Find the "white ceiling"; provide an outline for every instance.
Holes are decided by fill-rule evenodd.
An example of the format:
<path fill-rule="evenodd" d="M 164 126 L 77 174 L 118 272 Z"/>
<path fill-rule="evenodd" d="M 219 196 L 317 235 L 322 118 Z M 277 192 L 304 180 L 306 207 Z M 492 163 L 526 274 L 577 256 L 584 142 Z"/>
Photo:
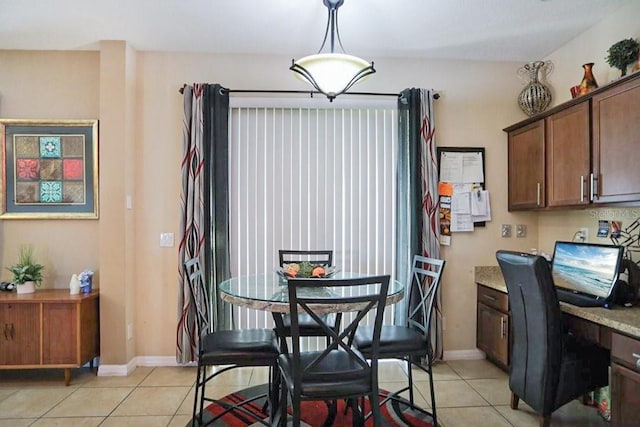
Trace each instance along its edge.
<path fill-rule="evenodd" d="M 263 54 L 282 54 L 298 57 L 313 53 L 319 49 L 324 33 L 327 11 L 321 0 L 0 0 L 0 49 L 28 49 L 57 50 L 96 49 L 100 40 L 127 40 L 136 50 Z M 347 0 L 339 10 L 339 29 L 346 52 L 373 61 L 379 57 L 396 57 L 470 59 L 504 61 L 529 61 L 543 58 L 621 6 L 637 0 Z"/>

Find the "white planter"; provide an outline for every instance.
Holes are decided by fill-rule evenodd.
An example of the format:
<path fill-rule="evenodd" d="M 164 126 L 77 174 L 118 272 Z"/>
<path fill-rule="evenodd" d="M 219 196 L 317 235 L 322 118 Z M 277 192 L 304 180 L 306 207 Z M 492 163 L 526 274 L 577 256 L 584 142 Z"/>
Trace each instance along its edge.
<path fill-rule="evenodd" d="M 18 295 L 19 294 L 23 294 L 34 293 L 35 291 L 35 282 L 31 281 L 24 282 L 26 283 L 16 285 Z"/>

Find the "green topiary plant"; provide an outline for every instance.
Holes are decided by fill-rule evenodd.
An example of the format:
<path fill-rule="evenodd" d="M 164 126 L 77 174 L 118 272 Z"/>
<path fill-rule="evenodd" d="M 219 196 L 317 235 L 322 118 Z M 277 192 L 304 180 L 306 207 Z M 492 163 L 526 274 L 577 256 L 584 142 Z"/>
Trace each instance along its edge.
<path fill-rule="evenodd" d="M 620 41 L 612 45 L 608 50 L 608 56 L 605 58 L 608 64 L 613 67 L 621 70 L 621 76 L 626 76 L 626 71 L 628 66 L 638 60 L 638 52 L 640 45 L 634 38 L 628 38 Z"/>
<path fill-rule="evenodd" d="M 30 246 L 21 246 L 18 263 L 6 268 L 14 274 L 13 282 L 18 285 L 21 285 L 29 281 L 33 281 L 39 286 L 42 280 L 42 272 L 44 266 L 35 262 L 33 255 L 33 248 Z"/>

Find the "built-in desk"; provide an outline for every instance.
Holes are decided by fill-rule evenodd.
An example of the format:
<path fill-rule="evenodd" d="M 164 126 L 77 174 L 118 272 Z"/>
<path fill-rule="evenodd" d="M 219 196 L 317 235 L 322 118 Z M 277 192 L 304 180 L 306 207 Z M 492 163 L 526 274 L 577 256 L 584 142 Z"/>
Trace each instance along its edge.
<path fill-rule="evenodd" d="M 609 309 L 594 307 L 578 307 L 561 301 L 560 305 L 570 332 L 582 336 L 610 350 L 612 358 L 611 397 L 612 427 L 622 426 L 640 425 L 640 388 L 640 304 L 630 308 L 616 307 Z M 486 357 L 505 369 L 510 363 L 507 355 L 503 360 L 500 360 L 499 344 L 495 344 L 495 353 L 491 344 L 497 339 L 504 340 L 500 345 L 509 347 L 509 321 L 508 310 L 500 310 L 508 301 L 507 289 L 500 268 L 496 266 L 475 266 L 475 281 L 478 286 L 478 311 L 480 320 L 480 313 L 496 311 L 495 318 L 500 320 L 499 326 L 488 321 L 478 323 L 478 337 L 498 337 L 493 340 L 483 340 L 479 347 L 489 345 Z M 482 330 L 482 328 L 491 328 L 491 324 L 502 330 L 492 331 Z M 503 305 L 501 306 L 491 302 L 498 301 Z M 490 319 L 490 314 L 484 317 Z"/>

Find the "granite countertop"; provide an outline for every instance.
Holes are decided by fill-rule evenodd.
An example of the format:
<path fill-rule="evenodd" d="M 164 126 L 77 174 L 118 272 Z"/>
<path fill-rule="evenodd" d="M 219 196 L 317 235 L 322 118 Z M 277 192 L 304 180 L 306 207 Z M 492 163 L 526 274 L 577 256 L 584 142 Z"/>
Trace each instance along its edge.
<path fill-rule="evenodd" d="M 635 307 L 620 307 L 616 306 L 612 309 L 601 308 L 597 307 L 580 307 L 561 302 L 561 307 L 562 311 L 610 328 L 640 339 L 640 301 Z M 475 266 L 474 278 L 476 283 L 502 292 L 507 293 L 507 289 L 499 266 Z"/>

